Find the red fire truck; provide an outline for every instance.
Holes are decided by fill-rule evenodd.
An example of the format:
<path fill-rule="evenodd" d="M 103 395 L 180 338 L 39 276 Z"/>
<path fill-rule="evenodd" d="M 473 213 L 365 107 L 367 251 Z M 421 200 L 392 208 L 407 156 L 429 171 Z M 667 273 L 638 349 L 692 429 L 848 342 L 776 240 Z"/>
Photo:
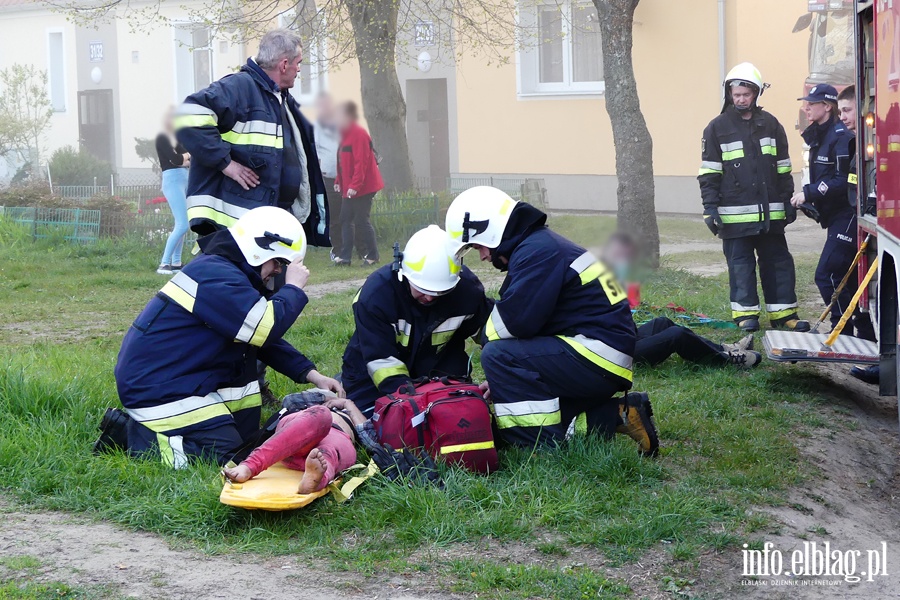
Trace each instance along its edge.
<path fill-rule="evenodd" d="M 898 394 L 898 341 L 900 337 L 900 201 L 900 0 L 855 0 L 849 17 L 853 19 L 853 60 L 858 103 L 857 152 L 858 201 L 860 240 L 870 238 L 857 270 L 861 284 L 877 258 L 877 267 L 859 300 L 861 309 L 868 310 L 875 324 L 878 337 L 878 345 L 844 336 L 831 337 L 829 344 L 824 334 L 801 334 L 789 332 L 767 332 L 765 342 L 768 355 L 775 360 L 792 362 L 805 361 L 823 361 L 880 364 L 880 394 L 886 396 Z"/>
<path fill-rule="evenodd" d="M 867 272 L 870 263 L 877 255 L 879 270 L 863 299 L 875 321 L 879 339 L 882 395 L 896 395 L 898 386 L 897 350 L 899 321 L 898 314 L 900 251 L 900 0 L 857 0 L 855 32 L 857 94 L 859 103 L 857 137 L 858 192 L 860 239 L 871 233 L 874 242 L 860 263 L 860 274 Z"/>

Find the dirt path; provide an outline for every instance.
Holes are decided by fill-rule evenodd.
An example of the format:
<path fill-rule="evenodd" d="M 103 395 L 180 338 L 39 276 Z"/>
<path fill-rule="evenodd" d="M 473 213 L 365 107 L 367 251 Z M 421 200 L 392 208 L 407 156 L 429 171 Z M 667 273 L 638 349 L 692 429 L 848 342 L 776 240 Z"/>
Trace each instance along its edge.
<path fill-rule="evenodd" d="M 791 553 L 814 541 L 820 550 L 827 541 L 832 551 L 862 551 L 855 570 L 858 575 L 870 569 L 867 551 L 883 549 L 882 542 L 887 546 L 887 576 L 863 577 L 859 583 L 845 582 L 842 577 L 759 577 L 759 586 L 741 585 L 743 566 L 741 552 L 731 552 L 721 569 L 731 586 L 724 596 L 771 600 L 836 598 L 874 600 L 900 598 L 900 447 L 896 398 L 880 398 L 874 388 L 849 377 L 846 365 L 822 365 L 817 368 L 834 383 L 822 394 L 823 404 L 821 414 L 825 425 L 796 441 L 812 470 L 808 483 L 790 491 L 787 506 L 760 510 L 774 516 L 779 527 L 760 536 L 781 551 L 786 567 L 790 567 Z"/>
<path fill-rule="evenodd" d="M 298 598 L 314 598 L 318 600 L 340 600 L 370 598 L 393 600 L 418 600 L 425 597 L 412 595 L 398 585 L 392 586 L 387 582 L 375 586 L 361 580 L 343 579 L 289 557 L 266 559 L 249 556 L 207 556 L 195 551 L 175 550 L 156 535 L 129 531 L 111 525 L 61 513 L 36 513 L 13 511 L 0 514 L 0 558 L 28 555 L 44 562 L 38 574 L 28 579 L 37 582 L 59 581 L 75 587 L 107 586 L 118 596 L 152 599 L 227 599 L 294 600 Z M 450 597 L 430 594 L 426 598 L 437 599 Z M 0 575 L 6 575 L 4 567 L 0 566 Z"/>

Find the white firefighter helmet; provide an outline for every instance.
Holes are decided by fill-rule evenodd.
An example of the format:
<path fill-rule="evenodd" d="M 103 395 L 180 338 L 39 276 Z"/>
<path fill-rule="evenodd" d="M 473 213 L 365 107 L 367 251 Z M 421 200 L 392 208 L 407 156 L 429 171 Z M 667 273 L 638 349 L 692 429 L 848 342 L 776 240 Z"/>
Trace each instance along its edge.
<path fill-rule="evenodd" d="M 731 87 L 735 85 L 746 84 L 751 84 L 752 87 L 756 87 L 758 96 L 762 94 L 768 85 L 764 83 L 760 72 L 754 65 L 748 62 L 744 62 L 737 65 L 730 70 L 726 76 L 724 83 L 727 96 Z"/>
<path fill-rule="evenodd" d="M 445 231 L 436 225 L 430 225 L 414 234 L 408 241 L 403 252 L 398 274 L 400 280 L 407 279 L 412 287 L 422 293 L 433 296 L 437 296 L 448 293 L 453 290 L 459 281 L 461 266 L 455 255 L 458 244 L 454 243 Z"/>
<path fill-rule="evenodd" d="M 476 186 L 468 189 L 455 198 L 448 209 L 445 222 L 447 232 L 457 244 L 467 245 L 476 244 L 492 249 L 499 247 L 505 229 L 517 202 L 504 192 L 496 188 L 488 186 Z"/>
<path fill-rule="evenodd" d="M 288 262 L 304 258 L 307 247 L 306 235 L 301 224 L 289 211 L 273 206 L 262 206 L 251 210 L 242 215 L 229 229 L 244 257 L 251 266 L 259 266 L 271 259 L 281 259 Z"/>

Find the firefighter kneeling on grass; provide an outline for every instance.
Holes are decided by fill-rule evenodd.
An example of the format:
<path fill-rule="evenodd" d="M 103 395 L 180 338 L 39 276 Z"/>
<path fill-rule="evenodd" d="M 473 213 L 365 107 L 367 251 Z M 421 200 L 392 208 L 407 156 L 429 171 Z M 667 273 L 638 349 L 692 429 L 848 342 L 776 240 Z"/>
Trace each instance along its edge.
<path fill-rule="evenodd" d="M 792 169 L 785 130 L 774 116 L 758 107 L 757 100 L 766 87 L 758 70 L 751 63 L 742 63 L 729 71 L 725 83 L 725 101 L 721 114 L 711 121 L 703 132 L 701 165 L 698 178 L 703 202 L 705 222 L 713 234 L 721 238 L 728 268 L 732 317 L 743 331 L 758 331 L 760 311 L 756 274 L 757 257 L 767 313 L 773 327 L 802 332 L 810 329 L 809 323 L 798 319 L 794 262 L 784 235 L 785 226 L 796 220 L 796 209 L 790 202 L 793 192 Z"/>
<path fill-rule="evenodd" d="M 293 215 L 277 207 L 259 207 L 244 214 L 233 226 L 200 239 L 201 254 L 170 280 L 147 305 L 126 333 L 115 370 L 119 397 L 128 415 L 126 447 L 131 455 L 159 455 L 164 463 L 177 468 L 185 466 L 192 457 L 204 457 L 224 465 L 260 426 L 261 403 L 256 368 L 257 357 L 298 383 L 310 383 L 343 395 L 340 383 L 317 372 L 313 363 L 282 338 L 309 301 L 303 290 L 310 272 L 301 264 L 307 247 L 303 227 Z M 267 281 L 285 269 L 286 284 L 274 293 L 267 289 Z M 114 438 L 108 412 L 102 427 L 106 439 Z M 98 450 L 105 444 L 102 436 Z"/>
<path fill-rule="evenodd" d="M 494 304 L 485 296 L 482 284 L 469 269 L 460 265 L 455 256 L 457 246 L 439 226 L 432 225 L 415 233 L 408 241 L 402 254 L 397 253 L 393 264 L 381 267 L 369 276 L 353 302 L 355 330 L 343 356 L 342 382 L 349 396 L 366 416 L 371 416 L 377 398 L 395 392 L 413 379 L 436 376 L 469 377 L 470 363 L 465 346 L 467 339 L 480 333 Z"/>
<path fill-rule="evenodd" d="M 618 284 L 614 274 L 587 251 L 547 228 L 545 214 L 527 203 L 515 201 L 497 188 L 482 186 L 469 189 L 455 198 L 446 215 L 446 231 L 461 244 L 460 254 L 470 248 L 507 275 L 485 329 L 486 342 L 480 358 L 488 382 L 483 389 L 493 402 L 498 430 L 502 439 L 517 446 L 551 445 L 565 440 L 571 424 L 576 432 L 590 432 L 609 438 L 618 430 L 638 440 L 642 454 L 655 455 L 659 448 L 649 398 L 645 393 L 628 393 L 625 399 L 615 396 L 630 389 L 636 333 L 626 293 Z"/>

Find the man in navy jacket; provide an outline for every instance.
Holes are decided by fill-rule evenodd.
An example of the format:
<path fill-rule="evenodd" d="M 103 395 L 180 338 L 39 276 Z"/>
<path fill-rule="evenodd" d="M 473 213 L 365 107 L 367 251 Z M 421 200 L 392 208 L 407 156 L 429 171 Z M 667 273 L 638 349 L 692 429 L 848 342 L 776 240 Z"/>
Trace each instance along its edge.
<path fill-rule="evenodd" d="M 282 338 L 309 301 L 302 289 L 310 274 L 302 262 L 306 244 L 300 223 L 290 214 L 275 207 L 261 207 L 245 213 L 231 228 L 200 238 L 201 254 L 165 284 L 138 316 L 124 338 L 115 370 L 118 394 L 128 416 L 127 447 L 131 455 L 158 454 L 164 463 L 179 469 L 193 457 L 205 457 L 225 464 L 259 427 L 261 401 L 256 369 L 257 358 L 299 383 L 310 383 L 343 395 L 341 384 L 318 373 L 313 363 Z M 267 289 L 267 281 L 284 269 L 286 284 L 274 293 Z"/>
<path fill-rule="evenodd" d="M 311 245 L 330 246 L 327 234 L 328 219 L 324 184 L 316 151 L 313 129 L 288 91 L 294 86 L 302 57 L 300 37 L 288 29 L 269 31 L 261 40 L 257 56 L 248 60 L 238 73 L 229 75 L 187 98 L 177 111 L 175 125 L 177 138 L 193 157 L 188 186 L 188 214 L 191 228 L 201 236 L 229 226 L 245 212 L 258 206 L 277 206 L 292 212 L 303 224 Z"/>

